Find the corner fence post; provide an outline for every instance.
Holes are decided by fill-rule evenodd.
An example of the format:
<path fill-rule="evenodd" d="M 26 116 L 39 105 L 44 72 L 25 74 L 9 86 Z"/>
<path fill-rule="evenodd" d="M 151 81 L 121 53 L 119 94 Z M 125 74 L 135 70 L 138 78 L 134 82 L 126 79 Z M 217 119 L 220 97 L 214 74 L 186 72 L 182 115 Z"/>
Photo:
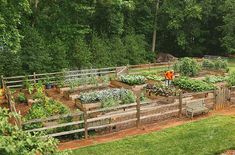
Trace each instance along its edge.
<path fill-rule="evenodd" d="M 84 135 L 86 140 L 88 137 L 88 126 L 87 119 L 88 115 L 87 117 L 87 111 L 85 110 L 83 111 L 84 121 Z"/>
<path fill-rule="evenodd" d="M 180 91 L 179 96 L 179 110 L 178 117 L 181 118 L 182 116 L 182 108 L 183 98 L 182 91 Z"/>

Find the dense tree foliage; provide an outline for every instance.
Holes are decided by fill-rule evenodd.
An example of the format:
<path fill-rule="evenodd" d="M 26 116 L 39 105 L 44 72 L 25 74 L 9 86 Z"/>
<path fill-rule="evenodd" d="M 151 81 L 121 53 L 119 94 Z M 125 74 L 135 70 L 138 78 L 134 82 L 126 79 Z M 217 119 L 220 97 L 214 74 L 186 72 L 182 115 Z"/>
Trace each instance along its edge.
<path fill-rule="evenodd" d="M 235 35 L 234 31 L 235 27 L 235 4 L 234 0 L 185 0 L 181 1 L 177 0 L 77 0 L 64 1 L 60 0 L 56 1 L 40 0 L 21 0 L 17 1 L 9 0 L 0 0 L 0 58 L 2 61 L 0 67 L 0 74 L 6 75 L 25 74 L 29 74 L 35 72 L 44 72 L 57 71 L 66 68 L 73 69 L 114 66 L 143 63 L 154 61 L 155 55 L 159 52 L 166 52 L 178 56 L 201 56 L 205 54 L 225 55 L 235 53 Z M 154 32 L 156 32 L 156 48 L 155 52 L 151 52 Z"/>

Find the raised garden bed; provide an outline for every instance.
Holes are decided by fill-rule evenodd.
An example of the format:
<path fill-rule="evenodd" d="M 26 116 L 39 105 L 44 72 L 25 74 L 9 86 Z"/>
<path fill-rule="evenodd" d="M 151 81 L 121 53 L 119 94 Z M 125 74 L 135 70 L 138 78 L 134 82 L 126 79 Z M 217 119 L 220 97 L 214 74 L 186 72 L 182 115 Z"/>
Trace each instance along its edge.
<path fill-rule="evenodd" d="M 121 89 L 113 88 L 114 89 L 109 89 L 97 91 L 89 92 L 85 93 L 81 93 L 78 99 L 76 99 L 76 104 L 81 110 L 86 109 L 84 110 L 89 110 L 104 107 L 102 108 L 116 106 L 122 104 L 134 103 L 135 101 L 135 96 L 133 92 L 129 90 L 125 89 Z"/>

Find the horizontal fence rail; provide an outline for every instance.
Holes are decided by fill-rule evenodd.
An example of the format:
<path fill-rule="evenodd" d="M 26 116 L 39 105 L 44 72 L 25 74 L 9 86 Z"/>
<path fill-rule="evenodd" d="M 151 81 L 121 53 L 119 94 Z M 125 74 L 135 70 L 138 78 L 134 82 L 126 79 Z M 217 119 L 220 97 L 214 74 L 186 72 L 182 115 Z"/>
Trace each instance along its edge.
<path fill-rule="evenodd" d="M 154 68 L 159 67 L 159 68 L 172 66 L 172 63 L 167 62 L 165 63 L 155 63 L 136 65 L 132 65 L 116 67 L 101 68 L 95 69 L 89 69 L 77 70 L 60 72 L 48 73 L 35 73 L 31 75 L 22 76 L 2 77 L 2 81 L 4 81 L 7 88 L 19 88 L 23 87 L 23 84 L 26 79 L 30 82 L 35 83 L 39 81 L 48 80 L 49 78 L 50 82 L 56 82 L 57 79 L 61 78 L 65 81 L 69 81 L 74 79 L 79 78 L 86 76 L 100 76 L 109 75 L 111 74 L 116 76 L 130 70 L 132 70 L 133 75 L 134 74 L 138 73 L 139 70 L 148 68 L 150 69 Z"/>

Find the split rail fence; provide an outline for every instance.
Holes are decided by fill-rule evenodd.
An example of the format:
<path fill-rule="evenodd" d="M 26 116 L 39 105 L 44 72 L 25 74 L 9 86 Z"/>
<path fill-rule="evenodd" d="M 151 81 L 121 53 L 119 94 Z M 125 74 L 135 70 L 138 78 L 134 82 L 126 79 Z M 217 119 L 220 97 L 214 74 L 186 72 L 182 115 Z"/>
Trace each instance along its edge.
<path fill-rule="evenodd" d="M 48 126 L 29 130 L 25 131 L 30 132 L 46 131 L 46 132 L 48 136 L 57 137 L 69 135 L 79 133 L 85 138 L 89 138 L 89 132 L 94 131 L 98 133 L 108 133 L 134 127 L 139 127 L 142 125 L 168 119 L 174 117 L 181 117 L 185 114 L 186 104 L 192 102 L 204 99 L 207 107 L 211 110 L 222 108 L 230 105 L 233 98 L 235 98 L 235 87 L 231 88 L 223 88 L 223 91 L 219 90 L 202 92 L 196 93 L 189 93 L 183 94 L 182 92 L 178 95 L 174 97 L 174 102 L 168 103 L 163 103 L 158 100 L 149 102 L 145 102 L 141 103 L 137 98 L 137 102 L 131 104 L 108 108 L 104 108 L 95 110 L 87 111 L 84 109 L 80 112 L 70 114 L 54 116 L 43 119 L 37 119 L 28 121 L 23 123 L 23 126 L 28 124 L 37 123 L 43 123 L 47 122 Z M 71 117 L 73 121 L 64 123 L 58 123 L 60 119 L 66 118 Z M 67 127 L 68 130 L 59 132 L 56 131 L 52 133 L 47 132 L 56 129 L 63 128 Z M 53 122 L 51 126 L 49 122 Z"/>

